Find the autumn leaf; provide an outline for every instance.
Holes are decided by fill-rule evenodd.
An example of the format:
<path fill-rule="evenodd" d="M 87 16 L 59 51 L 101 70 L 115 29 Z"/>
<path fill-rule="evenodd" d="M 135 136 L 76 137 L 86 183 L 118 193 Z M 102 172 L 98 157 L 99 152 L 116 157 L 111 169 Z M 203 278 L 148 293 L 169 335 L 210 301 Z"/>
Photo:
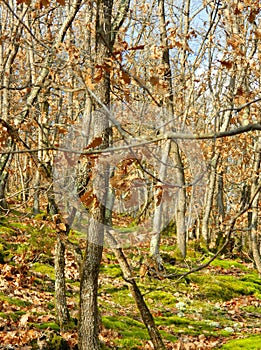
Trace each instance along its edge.
<path fill-rule="evenodd" d="M 129 48 L 128 50 L 140 50 L 144 49 L 145 45 L 137 45 L 137 46 Z"/>
<path fill-rule="evenodd" d="M 99 144 L 100 146 L 103 140 L 102 137 L 97 137 L 95 138 L 94 138 L 90 144 L 86 147 L 86 151 L 87 150 L 91 148 L 95 148 L 99 146 Z"/>
<path fill-rule="evenodd" d="M 42 9 L 44 7 L 48 7 L 50 5 L 50 1 L 48 0 L 40 0 L 37 4 L 36 6 L 40 9 Z"/>
<path fill-rule="evenodd" d="M 255 21 L 256 17 L 259 12 L 259 9 L 251 9 L 248 19 L 249 22 L 252 23 Z"/>
<path fill-rule="evenodd" d="M 121 75 L 120 73 L 122 80 L 125 82 L 123 83 L 130 84 L 131 80 L 130 75 L 124 71 L 121 71 Z"/>
<path fill-rule="evenodd" d="M 80 198 L 81 202 L 87 207 L 89 207 L 92 203 L 94 199 L 94 195 L 92 190 L 90 190 L 83 194 Z"/>
<path fill-rule="evenodd" d="M 231 69 L 233 66 L 233 61 L 230 61 L 218 60 L 221 64 L 223 66 L 228 69 Z"/>
<path fill-rule="evenodd" d="M 257 29 L 254 33 L 256 38 L 259 39 L 261 39 L 261 29 Z"/>
<path fill-rule="evenodd" d="M 28 313 L 27 313 L 23 315 L 22 316 L 20 319 L 19 324 L 19 328 L 26 328 L 27 324 L 30 314 Z"/>
<path fill-rule="evenodd" d="M 101 81 L 103 77 L 103 70 L 100 68 L 99 67 L 95 73 L 94 77 L 94 81 L 97 83 Z"/>
<path fill-rule="evenodd" d="M 60 223 L 56 226 L 62 231 L 66 231 L 67 229 L 65 224 L 64 223 Z"/>
<path fill-rule="evenodd" d="M 27 5 L 30 5 L 31 1 L 32 0 L 17 0 L 17 3 L 18 5 L 24 3 Z"/>
<path fill-rule="evenodd" d="M 68 130 L 65 128 L 60 126 L 56 126 L 57 128 L 58 133 L 64 135 L 68 133 Z"/>
<path fill-rule="evenodd" d="M 149 80 L 151 84 L 151 85 L 156 86 L 160 85 L 159 84 L 159 77 L 155 76 L 151 76 Z"/>

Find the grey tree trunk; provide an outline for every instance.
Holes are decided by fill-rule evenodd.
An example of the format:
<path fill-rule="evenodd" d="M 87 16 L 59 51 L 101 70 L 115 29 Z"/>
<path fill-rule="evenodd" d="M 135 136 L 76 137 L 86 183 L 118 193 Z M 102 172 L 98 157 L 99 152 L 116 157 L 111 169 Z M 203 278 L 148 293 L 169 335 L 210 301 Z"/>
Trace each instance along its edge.
<path fill-rule="evenodd" d="M 78 344 L 79 350 L 96 350 L 100 349 L 99 335 L 99 327 L 98 304 L 97 298 L 99 269 L 102 256 L 104 236 L 104 227 L 106 223 L 106 212 L 105 208 L 107 195 L 109 176 L 108 166 L 99 161 L 94 169 L 95 173 L 93 177 L 93 194 L 97 197 L 97 202 L 91 213 L 88 229 L 86 247 L 82 265 L 80 289 L 80 312 L 78 332 Z M 111 34 L 112 26 L 111 21 L 113 0 L 105 0 L 97 3 L 96 16 L 96 64 L 103 64 L 110 55 L 111 44 Z M 102 137 L 101 149 L 109 146 L 109 117 L 104 109 L 96 113 L 93 122 L 94 137 Z M 109 108 L 110 102 L 110 77 L 108 72 L 105 72 L 103 78 L 97 85 L 96 93 L 98 101 L 94 101 L 97 109 L 102 107 L 101 104 Z"/>
<path fill-rule="evenodd" d="M 163 189 L 159 186 L 156 190 L 155 196 L 156 198 L 154 202 L 155 207 L 154 211 L 153 224 L 153 236 L 150 243 L 150 254 L 153 259 L 157 265 L 159 270 L 163 269 L 162 268 L 162 260 L 160 256 L 160 239 L 162 227 L 162 218 L 163 204 L 162 199 L 158 205 L 157 203 L 158 193 L 156 193 Z M 166 176 L 167 168 L 167 164 L 171 145 L 171 141 L 167 141 L 165 145 L 162 150 L 161 162 L 158 177 L 159 179 L 164 182 Z"/>
<path fill-rule="evenodd" d="M 8 205 L 5 198 L 5 190 L 7 182 L 8 177 L 8 173 L 6 172 L 2 174 L 0 174 L 0 213 L 8 209 Z"/>
<path fill-rule="evenodd" d="M 176 204 L 176 222 L 177 244 L 179 249 L 181 253 L 184 258 L 186 257 L 186 239 L 187 241 L 186 232 L 185 214 L 186 212 L 186 199 L 185 182 L 183 166 L 178 145 L 174 142 L 173 156 L 176 167 L 176 172 L 175 176 L 177 185 L 180 186 L 177 193 Z"/>
<path fill-rule="evenodd" d="M 258 234 L 258 214 L 260 193 L 258 193 L 255 197 L 252 204 L 252 208 L 251 229 L 251 245 L 253 256 L 259 275 L 261 276 L 261 267 L 260 242 L 260 238 Z M 253 196 L 257 188 L 260 180 L 260 175 L 261 153 L 261 143 L 258 137 L 255 141 L 255 153 L 254 172 L 254 176 L 255 176 L 254 180 L 252 184 L 252 194 Z"/>
<path fill-rule="evenodd" d="M 175 219 L 176 223 L 177 241 L 178 246 L 184 258 L 186 255 L 186 227 L 185 223 L 186 201 L 186 197 L 184 171 L 180 154 L 179 147 L 177 143 L 173 143 L 172 148 L 173 158 L 176 169 L 174 176 L 175 182 L 176 185 L 180 186 L 177 198 L 175 202 L 176 208 L 176 212 Z M 172 77 L 169 52 L 166 26 L 165 7 L 165 0 L 159 0 L 158 4 L 160 27 L 160 36 L 161 44 L 164 49 L 162 57 L 162 62 L 166 68 L 165 69 L 164 77 L 168 85 L 169 94 L 166 100 L 166 105 L 168 112 L 170 121 L 173 121 L 174 115 L 174 111 L 173 90 L 171 81 Z M 156 245 L 156 238 L 158 241 L 157 246 L 159 246 L 160 235 L 156 231 L 156 235 L 153 239 L 152 245 Z M 168 123 L 169 127 L 176 126 L 172 124 L 178 121 L 176 120 L 172 123 Z M 185 61 L 186 54 L 184 50 L 184 55 L 182 61 L 186 62 Z M 188 9 L 191 3 L 188 1 L 186 5 Z M 159 208 L 159 212 L 155 214 L 159 216 L 160 209 Z M 165 171 L 162 167 L 163 173 Z"/>
<path fill-rule="evenodd" d="M 211 163 L 210 166 L 211 166 L 210 170 L 208 183 L 206 195 L 205 199 L 205 203 L 204 212 L 202 220 L 202 235 L 206 243 L 208 244 L 210 243 L 209 228 L 210 213 L 211 213 L 214 195 L 216 182 L 216 171 L 220 155 L 216 154 L 213 158 Z"/>
<path fill-rule="evenodd" d="M 64 272 L 65 264 L 65 246 L 58 232 L 56 241 L 55 252 L 55 296 L 56 314 L 58 322 L 60 326 L 60 331 L 64 332 L 68 326 L 69 322 L 69 314 L 66 301 L 66 289 Z"/>

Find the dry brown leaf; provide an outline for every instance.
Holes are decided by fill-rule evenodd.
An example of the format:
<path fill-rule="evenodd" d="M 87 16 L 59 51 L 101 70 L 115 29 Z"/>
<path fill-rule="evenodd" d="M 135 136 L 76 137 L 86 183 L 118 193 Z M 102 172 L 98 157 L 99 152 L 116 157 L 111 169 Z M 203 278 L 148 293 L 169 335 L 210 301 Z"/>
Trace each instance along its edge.
<path fill-rule="evenodd" d="M 103 137 L 97 137 L 95 138 L 94 138 L 90 144 L 85 148 L 87 149 L 94 148 L 100 145 L 101 145 L 103 139 L 101 138 Z"/>
<path fill-rule="evenodd" d="M 67 229 L 65 224 L 64 223 L 60 223 L 56 226 L 62 231 L 66 231 L 66 229 Z"/>
<path fill-rule="evenodd" d="M 97 83 L 101 81 L 103 77 L 103 70 L 100 68 L 99 67 L 94 76 L 94 81 Z"/>
<path fill-rule="evenodd" d="M 131 80 L 130 75 L 123 71 L 121 71 L 121 78 L 123 79 L 124 83 L 129 84 L 130 84 Z"/>
<path fill-rule="evenodd" d="M 23 315 L 22 316 L 20 319 L 19 324 L 19 328 L 26 328 L 27 324 L 30 314 L 28 313 L 27 313 Z"/>
<path fill-rule="evenodd" d="M 153 76 L 151 76 L 149 80 L 151 84 L 151 85 L 155 86 L 159 85 L 159 77 Z"/>
<path fill-rule="evenodd" d="M 222 64 L 221 65 L 228 69 L 231 69 L 233 66 L 233 61 L 226 61 L 220 60 L 218 61 Z"/>

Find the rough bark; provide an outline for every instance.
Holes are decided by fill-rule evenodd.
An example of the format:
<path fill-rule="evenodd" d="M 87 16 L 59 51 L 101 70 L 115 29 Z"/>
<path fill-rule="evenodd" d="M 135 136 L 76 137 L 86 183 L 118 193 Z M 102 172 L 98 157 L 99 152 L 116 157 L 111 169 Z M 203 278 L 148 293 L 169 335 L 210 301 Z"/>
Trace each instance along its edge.
<path fill-rule="evenodd" d="M 96 350 L 100 349 L 99 335 L 99 322 L 97 297 L 98 291 L 98 283 L 99 269 L 102 255 L 104 236 L 104 226 L 106 221 L 105 212 L 105 205 L 107 196 L 108 182 L 108 166 L 99 162 L 93 171 L 95 171 L 93 183 L 93 192 L 97 198 L 97 202 L 92 210 L 88 228 L 87 240 L 85 252 L 82 265 L 80 289 L 80 312 L 78 334 L 78 344 L 79 350 Z M 110 55 L 111 43 L 111 30 L 112 0 L 106 0 L 97 2 L 96 19 L 96 64 L 103 64 Z M 103 78 L 97 85 L 96 89 L 97 101 L 93 101 L 96 109 L 101 109 L 101 111 L 96 113 L 93 119 L 93 137 L 102 137 L 101 149 L 109 146 L 109 121 L 108 116 L 102 105 L 109 107 L 110 101 L 110 79 L 109 75 L 106 71 Z"/>
<path fill-rule="evenodd" d="M 78 345 L 79 349 L 99 349 L 100 345 L 98 336 L 99 330 L 98 303 L 97 304 L 98 282 L 99 268 L 102 255 L 103 234 L 104 226 L 96 221 L 97 218 L 92 217 L 89 226 L 89 233 L 88 240 L 83 260 L 81 277 L 80 296 L 80 315 L 78 333 Z M 96 242 L 97 238 L 100 242 Z M 97 212 L 97 214 L 102 214 Z"/>
<path fill-rule="evenodd" d="M 0 213 L 8 209 L 8 205 L 5 198 L 5 190 L 7 182 L 8 177 L 8 173 L 7 172 L 3 174 L 0 174 Z"/>
<path fill-rule="evenodd" d="M 64 272 L 65 264 L 65 257 L 64 255 L 65 251 L 65 247 L 64 243 L 61 238 L 58 232 L 57 239 L 55 249 L 55 286 L 56 312 L 58 323 L 60 326 L 60 331 L 65 331 L 68 325 L 69 321 L 69 314 L 66 302 L 66 289 Z"/>

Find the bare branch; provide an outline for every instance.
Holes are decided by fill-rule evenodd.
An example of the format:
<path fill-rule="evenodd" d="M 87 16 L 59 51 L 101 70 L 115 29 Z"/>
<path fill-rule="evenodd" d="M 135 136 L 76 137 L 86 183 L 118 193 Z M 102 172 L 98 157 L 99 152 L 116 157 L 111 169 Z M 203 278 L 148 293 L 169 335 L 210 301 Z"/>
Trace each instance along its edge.
<path fill-rule="evenodd" d="M 129 148 L 129 150 L 168 139 L 177 140 L 208 140 L 235 136 L 244 133 L 261 130 L 261 123 L 257 123 L 255 124 L 251 124 L 237 128 L 235 129 L 217 133 L 205 134 L 194 134 L 174 132 L 155 138 L 147 140 L 140 139 L 136 139 L 134 143 L 126 143 L 129 141 L 125 140 L 126 144 L 116 147 L 110 147 L 106 149 L 93 149 L 86 151 L 82 151 L 64 148 L 55 147 L 51 147 L 32 149 L 27 148 L 27 149 L 11 151 L 0 151 L 0 154 L 17 153 L 35 153 L 41 151 L 56 151 L 69 153 L 83 155 L 101 154 L 124 150 Z M 7 124 L 4 120 L 0 118 L 0 123 L 6 128 L 7 126 L 7 131 L 12 138 L 14 134 L 16 139 L 19 132 L 8 124 L 8 128 Z M 127 134 L 120 126 L 114 118 L 110 119 L 115 125 L 122 134 Z M 106 110 L 109 114 L 109 111 L 106 107 Z"/>

